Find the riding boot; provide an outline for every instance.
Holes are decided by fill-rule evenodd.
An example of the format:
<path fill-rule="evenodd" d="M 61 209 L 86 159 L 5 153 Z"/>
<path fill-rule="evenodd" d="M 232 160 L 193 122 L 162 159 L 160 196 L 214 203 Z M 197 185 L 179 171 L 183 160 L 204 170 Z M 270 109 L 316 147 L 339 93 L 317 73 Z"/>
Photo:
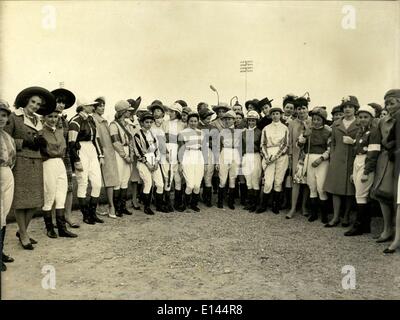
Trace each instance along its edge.
<path fill-rule="evenodd" d="M 64 209 L 56 209 L 56 220 L 58 231 L 59 236 L 62 237 L 75 238 L 78 236 L 77 235 L 67 230 L 66 224 L 65 217 Z"/>
<path fill-rule="evenodd" d="M 240 186 L 240 204 L 244 206 L 245 206 L 248 199 L 247 200 L 248 192 L 247 186 L 245 183 L 243 184 L 238 185 Z"/>
<path fill-rule="evenodd" d="M 192 198 L 190 204 L 190 208 L 195 211 L 198 212 L 200 211 L 200 208 L 198 206 L 199 194 L 192 193 Z"/>
<path fill-rule="evenodd" d="M 98 203 L 99 198 L 97 197 L 90 197 L 89 208 L 89 213 L 92 218 L 92 220 L 96 223 L 104 223 L 104 221 L 97 216 L 96 211 Z"/>
<path fill-rule="evenodd" d="M 122 217 L 123 215 L 121 211 L 121 189 L 118 189 L 113 191 L 113 199 L 115 210 L 115 215 L 118 217 Z"/>
<path fill-rule="evenodd" d="M 170 191 L 164 191 L 164 199 L 165 199 L 164 201 L 165 207 L 168 212 L 172 212 L 174 211 L 174 207 L 173 209 L 171 202 L 171 198 Z M 175 196 L 176 198 L 176 193 Z"/>
<path fill-rule="evenodd" d="M 142 195 L 142 199 L 144 207 L 144 213 L 148 215 L 154 215 L 154 213 L 152 209 L 150 208 L 150 204 L 151 198 L 150 200 L 151 194 L 152 193 L 147 194 L 143 193 Z"/>
<path fill-rule="evenodd" d="M 274 190 L 273 189 L 272 196 L 272 212 L 275 214 L 279 214 L 279 205 L 280 193 L 282 192 L 278 192 Z"/>
<path fill-rule="evenodd" d="M 86 198 L 78 198 L 79 206 L 83 216 L 83 222 L 87 224 L 91 224 L 91 225 L 95 224 L 95 222 L 90 214 L 89 210 L 89 206 Z"/>
<path fill-rule="evenodd" d="M 253 189 L 249 189 L 248 191 L 247 189 L 247 197 L 245 205 L 243 208 L 244 210 L 248 210 L 252 207 L 254 199 L 254 191 Z"/>
<path fill-rule="evenodd" d="M 255 212 L 257 209 L 258 203 L 259 205 L 260 191 L 258 190 L 253 190 L 253 196 L 251 200 L 251 206 L 249 208 L 249 212 Z"/>
<path fill-rule="evenodd" d="M 50 238 L 57 238 L 57 235 L 54 230 L 54 226 L 52 222 L 52 214 L 51 210 L 49 211 L 42 210 L 47 232 L 47 236 Z"/>
<path fill-rule="evenodd" d="M 232 210 L 236 209 L 235 208 L 234 204 L 235 202 L 235 188 L 229 188 L 228 199 L 228 207 Z"/>
<path fill-rule="evenodd" d="M 356 219 L 351 229 L 344 233 L 346 234 L 343 235 L 348 236 L 353 236 L 362 235 L 363 233 L 363 216 L 365 212 L 366 206 L 366 204 L 357 204 L 357 210 Z"/>
<path fill-rule="evenodd" d="M 328 204 L 328 200 L 319 200 L 319 204 L 321 215 L 321 221 L 324 225 L 325 224 L 329 222 L 328 215 L 328 209 L 329 211 Z"/>
<path fill-rule="evenodd" d="M 217 193 L 219 189 L 219 177 L 217 175 L 213 175 L 212 179 L 213 193 L 213 194 L 217 194 Z"/>
<path fill-rule="evenodd" d="M 219 208 L 223 208 L 223 204 L 225 191 L 225 187 L 219 187 L 218 192 L 218 200 L 217 207 Z"/>
<path fill-rule="evenodd" d="M 310 204 L 311 214 L 309 218 L 308 219 L 309 222 L 312 222 L 318 219 L 318 198 L 310 198 Z"/>
<path fill-rule="evenodd" d="M 128 189 L 121 189 L 120 204 L 120 210 L 122 214 L 128 215 L 132 215 L 132 212 L 128 211 L 126 207 L 127 197 L 127 193 Z"/>
<path fill-rule="evenodd" d="M 175 190 L 174 207 L 175 210 L 179 212 L 183 212 L 184 210 L 182 203 L 182 190 Z"/>
<path fill-rule="evenodd" d="M 258 213 L 262 213 L 266 211 L 267 211 L 268 200 L 269 194 L 265 193 L 263 193 L 262 198 L 261 204 L 259 208 L 257 209 L 256 209 L 255 213 L 260 214 Z"/>
<path fill-rule="evenodd" d="M 207 207 L 212 207 L 212 188 L 210 187 L 204 187 L 203 190 L 203 196 L 204 202 Z"/>
<path fill-rule="evenodd" d="M 155 196 L 155 200 L 156 210 L 165 213 L 169 212 L 168 211 L 165 207 L 163 201 L 163 194 L 160 194 L 156 193 Z"/>
<path fill-rule="evenodd" d="M 363 212 L 362 221 L 362 232 L 365 233 L 371 233 L 371 213 L 370 209 L 369 204 L 366 204 Z"/>
<path fill-rule="evenodd" d="M 189 209 L 191 205 L 192 194 L 187 194 L 185 193 L 187 192 L 183 193 L 183 203 L 182 208 L 183 210 L 181 211 L 185 211 L 188 207 Z"/>

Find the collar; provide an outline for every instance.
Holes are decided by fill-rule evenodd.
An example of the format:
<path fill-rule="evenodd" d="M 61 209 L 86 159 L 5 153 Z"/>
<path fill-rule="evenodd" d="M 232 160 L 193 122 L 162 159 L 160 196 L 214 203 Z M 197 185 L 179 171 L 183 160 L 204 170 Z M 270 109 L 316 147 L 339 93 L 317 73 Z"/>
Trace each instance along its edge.
<path fill-rule="evenodd" d="M 79 115 L 85 120 L 87 120 L 88 119 L 90 115 L 83 111 L 79 112 Z"/>
<path fill-rule="evenodd" d="M 52 127 L 50 126 L 46 123 L 45 122 L 43 127 L 52 132 L 53 134 L 56 130 L 56 127 Z"/>
<path fill-rule="evenodd" d="M 107 122 L 107 120 L 103 117 L 100 115 L 96 113 L 94 113 L 93 112 L 92 117 L 98 121 L 99 122 Z M 90 116 L 89 114 L 88 116 Z"/>
<path fill-rule="evenodd" d="M 35 125 L 30 119 L 30 118 L 26 116 L 22 108 L 19 108 L 15 110 L 14 113 L 16 116 L 22 116 L 24 121 L 24 123 L 25 125 L 34 129 L 37 131 L 41 130 L 43 128 L 42 123 L 40 120 L 39 116 L 35 114 L 32 116 L 36 118 L 37 122 L 36 127 Z"/>

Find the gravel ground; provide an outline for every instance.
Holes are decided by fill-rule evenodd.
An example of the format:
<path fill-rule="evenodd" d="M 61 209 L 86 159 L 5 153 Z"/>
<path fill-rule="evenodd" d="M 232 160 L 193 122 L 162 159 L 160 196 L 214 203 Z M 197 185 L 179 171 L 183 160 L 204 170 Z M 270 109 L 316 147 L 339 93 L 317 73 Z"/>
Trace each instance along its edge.
<path fill-rule="evenodd" d="M 2 273 L 2 299 L 400 299 L 400 256 L 398 252 L 386 256 L 381 252 L 388 244 L 376 244 L 371 236 L 380 232 L 382 221 L 379 217 L 373 219 L 372 234 L 349 238 L 343 236 L 344 229 L 340 227 L 330 229 L 322 228 L 321 222 L 310 223 L 300 215 L 291 220 L 286 220 L 283 213 L 276 215 L 270 212 L 259 215 L 248 213 L 237 206 L 236 210 L 201 207 L 201 212 L 170 213 L 147 216 L 136 210 L 133 216 L 125 216 L 116 220 L 106 218 L 106 224 L 91 226 L 82 223 L 80 228 L 75 230 L 80 236 L 76 239 L 49 239 L 44 232 L 44 224 L 41 218 L 33 219 L 31 227 L 31 236 L 39 242 L 34 251 L 23 250 L 15 236 L 16 223 L 7 226 L 6 251 L 17 260 L 8 266 L 8 271 Z M 42 289 L 42 268 L 45 264 L 54 266 L 56 273 L 56 289 Z M 348 290 L 342 289 L 342 268 L 346 265 L 354 266 L 356 274 L 356 288 Z M 81 221 L 79 212 L 74 211 L 74 220 Z"/>

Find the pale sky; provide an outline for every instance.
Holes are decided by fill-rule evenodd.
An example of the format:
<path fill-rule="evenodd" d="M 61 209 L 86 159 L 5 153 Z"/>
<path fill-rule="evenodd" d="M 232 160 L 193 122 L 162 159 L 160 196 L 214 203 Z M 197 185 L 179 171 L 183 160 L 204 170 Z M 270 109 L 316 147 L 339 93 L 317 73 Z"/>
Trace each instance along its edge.
<path fill-rule="evenodd" d="M 156 98 L 168 105 L 179 99 L 185 99 L 192 107 L 202 100 L 216 105 L 216 94 L 209 89 L 210 83 L 218 89 L 221 101 L 228 102 L 235 94 L 244 105 L 245 95 L 245 75 L 239 72 L 240 60 L 254 60 L 254 72 L 248 74 L 247 98 L 274 98 L 273 106 L 281 106 L 283 96 L 288 93 L 303 94 L 307 91 L 311 94 L 311 106 L 326 105 L 329 109 L 338 104 L 344 95 L 356 95 L 362 105 L 371 102 L 383 103 L 383 93 L 392 88 L 399 88 L 400 9 L 399 2 L 269 1 L 79 1 L 23 1 L 13 2 L 1 1 L 0 6 L 1 73 L 0 96 L 12 105 L 18 92 L 28 86 L 39 85 L 51 90 L 58 88 L 60 80 L 79 97 L 84 96 L 92 99 L 101 95 L 106 97 L 106 111 L 108 120 L 112 118 L 115 101 L 142 96 L 142 103 L 148 105 Z M 356 29 L 342 28 L 343 5 L 351 5 L 355 8 Z M 56 12 L 55 29 L 46 28 L 46 5 L 53 6 Z"/>

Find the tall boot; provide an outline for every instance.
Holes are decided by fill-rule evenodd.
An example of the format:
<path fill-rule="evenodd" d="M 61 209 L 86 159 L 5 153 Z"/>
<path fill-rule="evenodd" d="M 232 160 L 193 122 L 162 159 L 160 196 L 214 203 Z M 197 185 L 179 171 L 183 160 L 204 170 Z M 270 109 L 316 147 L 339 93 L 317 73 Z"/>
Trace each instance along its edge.
<path fill-rule="evenodd" d="M 175 190 L 174 205 L 174 209 L 179 212 L 183 212 L 185 209 L 183 208 L 182 201 L 182 190 Z"/>
<path fill-rule="evenodd" d="M 217 207 L 219 208 L 223 208 L 223 204 L 225 191 L 225 187 L 219 187 L 218 190 L 218 198 Z"/>
<path fill-rule="evenodd" d="M 219 190 L 219 177 L 217 175 L 213 175 L 212 179 L 213 193 L 213 194 L 217 194 L 217 193 Z"/>
<path fill-rule="evenodd" d="M 128 215 L 132 215 L 132 212 L 128 211 L 126 207 L 127 197 L 127 193 L 128 189 L 121 189 L 120 207 L 120 210 L 122 214 Z"/>
<path fill-rule="evenodd" d="M 258 190 L 253 190 L 253 196 L 251 201 L 252 201 L 250 208 L 249 207 L 249 212 L 255 212 L 257 209 L 258 203 L 259 205 L 260 191 Z"/>
<path fill-rule="evenodd" d="M 47 236 L 50 238 L 57 238 L 57 235 L 54 230 L 54 226 L 52 222 L 52 214 L 51 210 L 49 211 L 42 210 L 47 233 Z"/>
<path fill-rule="evenodd" d="M 249 189 L 248 191 L 247 189 L 247 197 L 245 205 L 243 209 L 245 210 L 249 210 L 253 205 L 254 199 L 254 191 L 253 189 Z"/>
<path fill-rule="evenodd" d="M 259 208 L 254 212 L 258 214 L 261 213 L 266 212 L 267 210 L 268 200 L 269 194 L 265 193 L 263 193 L 262 198 L 261 204 Z"/>
<path fill-rule="evenodd" d="M 365 211 L 366 205 L 367 204 L 357 204 L 357 210 L 356 219 L 351 229 L 344 233 L 345 236 L 353 236 L 362 235 L 363 233 L 362 228 L 363 216 Z"/>
<path fill-rule="evenodd" d="M 327 224 L 329 222 L 328 215 L 329 207 L 328 200 L 319 200 L 319 204 L 321 215 L 321 221 L 323 224 Z"/>
<path fill-rule="evenodd" d="M 173 206 L 172 208 L 171 200 L 170 191 L 164 191 L 163 196 L 164 194 L 164 197 L 165 201 L 164 199 L 165 209 L 166 207 L 167 212 L 173 212 L 174 210 Z"/>
<path fill-rule="evenodd" d="M 362 232 L 365 233 L 371 233 L 371 213 L 370 209 L 369 204 L 366 204 L 365 207 L 362 218 Z"/>
<path fill-rule="evenodd" d="M 228 199 L 228 207 L 232 210 L 236 209 L 235 208 L 234 204 L 235 202 L 235 188 L 229 188 Z"/>
<path fill-rule="evenodd" d="M 281 192 L 276 192 L 278 191 L 273 190 L 272 195 L 272 212 L 275 214 L 279 214 L 279 201 Z"/>
<path fill-rule="evenodd" d="M 119 189 L 113 191 L 113 199 L 115 210 L 115 215 L 118 217 L 122 217 L 123 215 L 121 211 L 121 190 Z"/>
<path fill-rule="evenodd" d="M 56 220 L 58 231 L 59 236 L 62 237 L 75 238 L 78 236 L 77 235 L 67 230 L 66 225 L 64 209 L 56 209 Z"/>
<path fill-rule="evenodd" d="M 95 223 L 104 223 L 104 221 L 97 216 L 96 211 L 98 203 L 99 198 L 97 197 L 90 197 L 89 206 L 89 213 Z"/>
<path fill-rule="evenodd" d="M 152 193 L 147 194 L 143 193 L 142 195 L 142 199 L 144 207 L 144 213 L 147 215 L 154 215 L 154 213 L 152 209 L 150 208 L 150 204 L 151 198 L 150 200 L 151 194 Z"/>
<path fill-rule="evenodd" d="M 91 225 L 95 224 L 95 222 L 90 214 L 89 209 L 89 205 L 86 198 L 78 198 L 79 206 L 83 216 L 83 222 L 87 224 L 91 224 Z"/>
<path fill-rule="evenodd" d="M 186 194 L 186 192 L 184 192 L 183 195 L 183 206 L 182 204 L 183 211 L 187 209 L 188 208 L 190 208 L 191 204 L 192 194 Z"/>
<path fill-rule="evenodd" d="M 203 196 L 205 199 L 205 201 L 204 202 L 207 207 L 212 207 L 212 188 L 210 187 L 204 187 L 203 190 Z"/>
<path fill-rule="evenodd" d="M 248 193 L 247 185 L 245 183 L 243 184 L 238 185 L 240 186 L 240 204 L 244 206 L 246 205 Z"/>
<path fill-rule="evenodd" d="M 156 193 L 155 196 L 155 200 L 156 210 L 165 213 L 169 212 L 168 211 L 165 207 L 164 205 L 163 198 L 163 194 L 160 194 Z"/>
<path fill-rule="evenodd" d="M 309 218 L 308 219 L 309 222 L 312 222 L 318 219 L 318 198 L 310 198 L 310 204 L 311 214 Z"/>
<path fill-rule="evenodd" d="M 199 212 L 200 210 L 200 208 L 198 206 L 199 194 L 192 193 L 192 197 L 190 205 L 190 208 L 196 212 Z"/>

